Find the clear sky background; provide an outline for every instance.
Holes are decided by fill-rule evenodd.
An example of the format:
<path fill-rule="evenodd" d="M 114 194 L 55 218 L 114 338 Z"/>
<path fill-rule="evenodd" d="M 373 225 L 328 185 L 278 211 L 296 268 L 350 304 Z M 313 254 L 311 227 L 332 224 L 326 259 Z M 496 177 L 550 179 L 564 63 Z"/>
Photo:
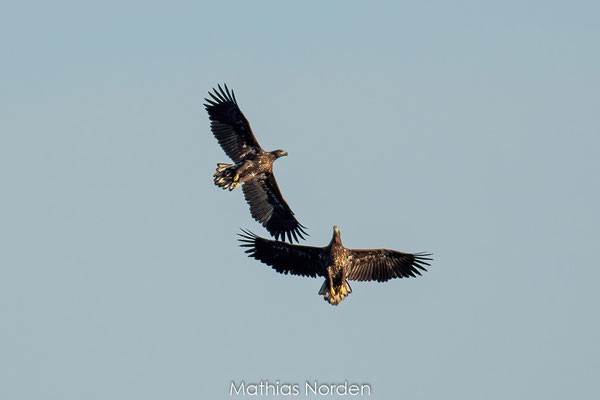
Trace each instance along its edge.
<path fill-rule="evenodd" d="M 4 1 L 0 7 L 0 204 L 0 399 L 227 399 L 230 382 L 268 380 L 370 383 L 375 399 L 590 399 L 599 395 L 600 355 L 599 279 L 600 171 L 600 7 L 596 1 L 410 2 L 359 2 L 337 1 L 269 2 L 28 2 Z M 245 256 L 235 237 L 241 227 L 266 237 L 268 233 L 251 218 L 240 190 L 225 193 L 211 183 L 216 163 L 228 161 L 211 133 L 202 102 L 210 88 L 225 81 L 233 89 L 263 148 L 288 150 L 289 156 L 276 162 L 275 172 L 284 196 L 311 235 L 306 245 L 325 246 L 337 224 L 346 247 L 434 252 L 432 267 L 420 278 L 377 283 L 352 283 L 354 292 L 338 307 L 329 306 L 317 293 L 323 280 L 284 276 Z"/>

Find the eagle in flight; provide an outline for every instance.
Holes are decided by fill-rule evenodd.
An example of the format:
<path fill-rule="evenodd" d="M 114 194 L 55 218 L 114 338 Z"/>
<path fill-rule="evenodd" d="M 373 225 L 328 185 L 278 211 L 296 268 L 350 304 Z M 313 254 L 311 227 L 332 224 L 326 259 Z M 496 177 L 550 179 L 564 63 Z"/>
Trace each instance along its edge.
<path fill-rule="evenodd" d="M 214 179 L 215 185 L 231 191 L 242 184 L 242 189 L 245 198 L 250 207 L 251 216 L 263 225 L 276 240 L 299 241 L 298 237 L 303 239 L 306 234 L 305 227 L 297 221 L 291 209 L 283 197 L 273 174 L 273 164 L 276 159 L 289 154 L 282 150 L 276 150 L 269 152 L 263 150 L 256 140 L 249 123 L 238 106 L 234 92 L 229 90 L 225 84 L 223 89 L 219 84 L 218 88 L 209 93 L 211 98 L 205 98 L 206 102 L 205 107 L 209 115 L 212 132 L 227 156 L 231 158 L 234 164 L 218 163 Z"/>
<path fill-rule="evenodd" d="M 242 247 L 248 248 L 245 252 L 252 257 L 272 267 L 279 273 L 315 277 L 320 276 L 326 278 L 319 291 L 319 295 L 323 295 L 324 299 L 333 305 L 338 305 L 352 290 L 347 280 L 384 282 L 394 278 L 404 278 L 420 276 L 429 264 L 431 254 L 425 253 L 414 254 L 385 249 L 348 249 L 342 245 L 340 231 L 334 225 L 332 241 L 325 247 L 316 247 L 296 245 L 262 238 L 248 231 L 243 230 L 243 234 L 239 234 Z"/>

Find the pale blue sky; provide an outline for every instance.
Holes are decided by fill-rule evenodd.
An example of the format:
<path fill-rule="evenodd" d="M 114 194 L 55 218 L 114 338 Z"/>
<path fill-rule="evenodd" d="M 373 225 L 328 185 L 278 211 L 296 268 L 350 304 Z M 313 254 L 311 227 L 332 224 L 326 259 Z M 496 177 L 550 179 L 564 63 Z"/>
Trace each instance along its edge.
<path fill-rule="evenodd" d="M 0 214 L 0 318 L 0 399 L 177 399 L 228 398 L 229 381 L 273 380 L 371 383 L 374 399 L 556 399 L 597 397 L 600 371 L 598 268 L 600 105 L 600 7 L 597 2 L 321 2 L 98 2 L 4 2 L 0 7 L 0 180 L 2 187 Z M 245 256 L 235 240 L 240 227 L 268 235 L 250 216 L 240 191 L 225 193 L 211 184 L 215 164 L 228 160 L 211 134 L 202 99 L 213 86 L 224 81 L 233 89 L 263 148 L 289 151 L 274 167 L 282 192 L 311 235 L 306 245 L 327 245 L 333 224 L 339 226 L 345 246 L 356 248 L 385 247 L 405 251 L 431 251 L 435 259 L 428 273 L 417 279 L 352 284 L 354 292 L 336 309 L 317 295 L 322 280 L 283 276 Z"/>

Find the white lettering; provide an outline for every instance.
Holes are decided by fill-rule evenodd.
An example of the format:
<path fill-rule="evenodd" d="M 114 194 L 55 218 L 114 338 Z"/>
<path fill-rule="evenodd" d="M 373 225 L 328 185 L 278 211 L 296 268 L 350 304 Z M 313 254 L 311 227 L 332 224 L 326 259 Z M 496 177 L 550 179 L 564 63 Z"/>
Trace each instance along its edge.
<path fill-rule="evenodd" d="M 269 395 L 269 389 L 272 389 L 272 396 L 279 395 L 278 390 L 279 381 L 277 381 L 277 388 L 274 384 L 270 384 L 267 380 L 265 384 L 265 395 Z M 262 395 L 262 390 L 261 393 Z"/>
<path fill-rule="evenodd" d="M 245 395 L 245 385 L 244 381 L 241 381 L 239 388 L 236 388 L 234 381 L 231 382 L 230 392 L 230 396 L 232 396 L 234 391 L 235 391 L 235 394 L 238 395 L 241 393 L 244 395 Z"/>
<path fill-rule="evenodd" d="M 365 388 L 368 389 L 367 397 L 371 395 L 371 386 L 368 384 L 361 384 L 361 395 L 363 395 L 364 397 L 365 393 L 364 390 Z"/>
<path fill-rule="evenodd" d="M 256 384 L 251 384 L 247 385 L 246 393 L 250 396 L 254 396 L 258 395 L 258 385 Z"/>
<path fill-rule="evenodd" d="M 324 395 L 328 395 L 330 391 L 329 387 L 325 385 L 319 385 L 319 394 Z M 332 383 L 332 389 L 334 385 Z"/>
<path fill-rule="evenodd" d="M 344 380 L 344 384 L 337 385 L 336 389 L 335 390 L 336 394 L 342 396 L 346 396 L 347 394 L 347 388 L 348 382 Z"/>
<path fill-rule="evenodd" d="M 315 395 L 317 394 L 317 387 L 318 385 L 316 381 L 314 381 L 314 388 L 312 387 L 308 381 L 306 381 L 305 384 L 305 392 L 308 396 L 309 392 L 309 390 L 313 392 L 311 393 Z"/>

